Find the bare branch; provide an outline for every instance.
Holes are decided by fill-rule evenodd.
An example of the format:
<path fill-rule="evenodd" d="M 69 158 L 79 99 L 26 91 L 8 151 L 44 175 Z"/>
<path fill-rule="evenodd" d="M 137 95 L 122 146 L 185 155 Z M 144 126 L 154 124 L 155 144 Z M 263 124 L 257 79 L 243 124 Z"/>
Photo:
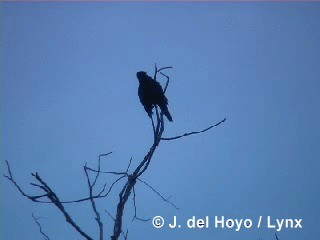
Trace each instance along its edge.
<path fill-rule="evenodd" d="M 150 221 L 150 217 L 149 219 L 144 219 L 137 217 L 137 211 L 136 202 L 136 198 L 135 187 L 133 187 L 133 196 L 134 212 L 134 216 L 132 220 L 133 221 L 136 219 L 140 221 L 141 221 L 145 222 Z"/>
<path fill-rule="evenodd" d="M 99 211 L 97 209 L 95 201 L 95 197 L 93 195 L 93 189 L 100 175 L 101 169 L 101 157 L 107 156 L 111 154 L 113 152 L 111 152 L 104 154 L 100 154 L 98 158 L 98 170 L 96 171 L 96 175 L 92 185 L 90 179 L 88 172 L 88 168 L 85 164 L 84 169 L 85 173 L 89 190 L 89 198 L 91 203 L 92 209 L 95 214 L 95 219 L 97 222 L 99 230 L 99 239 L 102 240 L 103 240 L 104 236 L 103 235 L 103 224 L 101 220 Z M 101 192 L 100 192 L 98 196 L 102 196 L 100 195 L 105 191 L 106 185 L 106 183 L 105 183 L 103 188 Z M 111 191 L 111 188 L 108 190 Z M 113 187 L 113 185 L 110 186 Z M 108 191 L 107 195 L 109 193 Z"/>
<path fill-rule="evenodd" d="M 127 174 L 131 165 L 132 159 L 132 157 L 131 157 L 127 168 L 126 171 Z"/>
<path fill-rule="evenodd" d="M 154 141 L 156 138 L 156 129 L 153 118 L 151 117 L 152 126 L 154 135 Z"/>
<path fill-rule="evenodd" d="M 115 219 L 106 209 L 105 211 L 113 220 L 114 222 L 115 220 Z"/>
<path fill-rule="evenodd" d="M 93 188 L 99 176 L 100 172 L 100 156 L 98 162 L 98 170 L 99 170 L 96 175 L 96 177 L 93 183 L 94 184 L 91 184 L 87 169 L 86 165 L 85 164 L 84 169 L 87 180 L 89 191 L 89 195 L 92 208 L 96 216 L 95 219 L 97 222 L 99 229 L 99 239 L 102 240 L 103 240 L 103 224 L 101 221 L 100 214 L 97 209 L 95 201 L 93 197 Z"/>
<path fill-rule="evenodd" d="M 115 184 L 119 182 L 119 181 L 125 177 L 127 176 L 125 175 L 120 177 L 112 183 L 107 192 L 103 194 L 105 188 L 97 195 L 93 196 L 92 198 L 96 199 L 97 198 L 103 198 L 107 196 L 108 196 Z M 68 204 L 73 203 L 77 203 L 86 201 L 90 200 L 90 197 L 86 197 L 86 198 L 79 199 L 77 200 L 63 201 L 60 203 L 64 203 Z"/>
<path fill-rule="evenodd" d="M 173 67 L 171 66 L 163 67 L 159 69 L 158 70 L 157 65 L 155 62 L 155 68 L 154 75 L 153 79 L 156 80 L 157 76 L 157 73 L 159 73 L 167 78 L 167 81 L 164 89 L 164 93 L 166 92 L 169 82 L 169 76 L 165 75 L 167 74 L 162 73 L 162 71 L 168 69 L 172 69 Z"/>
<path fill-rule="evenodd" d="M 121 229 L 121 232 L 125 239 L 127 239 L 128 233 L 128 229 L 125 234 Z M 109 215 L 111 219 L 115 222 L 115 218 L 106 210 L 104 211 Z"/>
<path fill-rule="evenodd" d="M 29 199 L 34 202 L 48 203 L 38 200 L 38 199 L 43 197 L 47 197 L 47 194 L 33 196 L 25 193 L 22 189 L 16 182 L 13 177 L 10 166 L 8 161 L 7 160 L 5 161 L 7 166 L 8 175 L 3 174 L 3 176 L 7 178 L 8 180 L 12 182 L 19 192 L 25 197 Z"/>
<path fill-rule="evenodd" d="M 97 172 L 105 174 L 122 175 L 126 175 L 126 172 L 122 172 L 108 171 L 99 171 L 95 169 L 88 167 L 87 168 L 87 169 L 93 172 L 95 172 L 99 173 Z"/>
<path fill-rule="evenodd" d="M 100 174 L 101 161 L 101 157 L 110 155 L 111 154 L 113 153 L 111 152 L 104 154 L 100 154 L 98 158 L 98 171 L 94 181 L 92 185 L 92 188 L 96 183 L 96 182 Z"/>
<path fill-rule="evenodd" d="M 21 194 L 25 197 L 35 202 L 43 202 L 38 200 L 38 198 L 46 197 L 47 198 L 56 206 L 65 217 L 66 221 L 78 232 L 84 237 L 88 240 L 92 240 L 92 238 L 81 229 L 74 221 L 70 215 L 65 209 L 63 205 L 56 194 L 40 176 L 38 173 L 32 174 L 32 176 L 41 184 L 31 184 L 38 187 L 42 189 L 42 190 L 46 193 L 42 195 L 38 195 L 34 196 L 26 194 L 14 179 L 8 161 L 6 161 L 8 173 L 10 175 L 4 175 L 8 180 L 12 182 Z M 48 203 L 50 202 L 46 202 L 44 203 Z"/>
<path fill-rule="evenodd" d="M 171 197 L 171 196 L 167 198 L 163 197 L 158 191 L 154 189 L 151 185 L 144 181 L 139 178 L 138 177 L 138 181 L 142 182 L 143 183 L 147 186 L 159 196 L 162 200 L 171 204 L 175 209 L 179 210 L 180 208 L 176 206 L 173 202 L 169 200 Z"/>
<path fill-rule="evenodd" d="M 38 225 L 40 233 L 42 234 L 44 239 L 46 240 L 50 240 L 51 239 L 47 236 L 49 235 L 47 235 L 43 232 L 42 227 L 39 221 L 37 220 L 40 218 L 36 218 L 32 212 L 32 216 L 37 225 Z"/>
<path fill-rule="evenodd" d="M 164 70 L 168 69 L 172 69 L 174 67 L 170 66 L 166 66 L 168 67 L 163 67 L 159 69 L 156 70 L 156 73 L 158 73 Z"/>
<path fill-rule="evenodd" d="M 167 78 L 167 80 L 166 84 L 164 88 L 164 93 L 166 93 L 167 88 L 169 84 L 170 79 L 169 76 L 165 75 L 164 73 L 160 72 L 160 74 Z"/>
<path fill-rule="evenodd" d="M 124 239 L 127 240 L 128 238 L 128 228 L 126 232 L 124 235 Z"/>
<path fill-rule="evenodd" d="M 115 219 L 114 229 L 114 233 L 111 237 L 112 240 L 117 240 L 119 237 L 122 231 L 122 218 L 124 210 L 125 205 L 131 193 L 131 191 L 135 183 L 135 179 L 130 175 L 129 174 L 127 183 L 124 186 L 122 190 L 119 195 L 119 202 L 117 206 L 117 211 Z"/>
<path fill-rule="evenodd" d="M 226 121 L 226 118 L 224 118 L 224 119 L 214 125 L 211 126 L 203 130 L 199 131 L 197 131 L 186 133 L 185 134 L 173 137 L 165 138 L 161 138 L 161 140 L 165 140 L 168 141 L 177 139 L 188 136 L 192 135 L 197 134 L 203 133 L 217 126 Z"/>
<path fill-rule="evenodd" d="M 55 193 L 42 179 L 39 175 L 40 174 L 36 173 L 31 175 L 37 179 L 43 186 L 45 190 L 46 189 L 48 193 L 48 197 L 52 202 L 61 212 L 65 217 L 66 221 L 78 232 L 85 238 L 88 240 L 92 240 L 92 238 L 81 229 L 74 221 L 70 215 L 65 209 L 63 205 L 56 194 Z"/>
<path fill-rule="evenodd" d="M 154 80 L 156 80 L 157 75 L 158 71 L 157 64 L 155 62 L 155 67 L 154 78 L 153 76 Z"/>
<path fill-rule="evenodd" d="M 157 74 L 158 73 L 162 73 L 160 72 L 167 69 L 171 69 L 174 67 L 171 66 L 163 67 L 159 69 L 158 70 L 157 65 L 155 62 L 154 80 L 156 80 Z"/>

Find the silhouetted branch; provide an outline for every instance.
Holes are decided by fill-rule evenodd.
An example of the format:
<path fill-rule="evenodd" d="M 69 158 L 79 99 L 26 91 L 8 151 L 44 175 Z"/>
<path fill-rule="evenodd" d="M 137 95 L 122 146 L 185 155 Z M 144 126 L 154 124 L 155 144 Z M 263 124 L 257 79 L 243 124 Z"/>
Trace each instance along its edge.
<path fill-rule="evenodd" d="M 138 178 L 139 181 L 143 183 L 147 186 L 159 196 L 162 200 L 171 204 L 175 209 L 179 210 L 180 208 L 176 206 L 173 202 L 169 200 L 172 197 L 170 196 L 167 198 L 163 197 L 158 191 L 154 189 L 151 185 L 144 181 Z"/>
<path fill-rule="evenodd" d="M 165 74 L 161 72 L 159 73 L 168 79 L 167 80 L 166 84 L 164 88 L 164 92 L 165 94 L 168 87 L 170 79 L 169 76 L 168 76 Z"/>
<path fill-rule="evenodd" d="M 52 189 L 45 183 L 37 172 L 31 176 L 35 177 L 38 182 L 40 182 L 43 187 L 43 189 L 47 192 L 48 196 L 47 196 L 51 201 L 61 212 L 65 217 L 66 221 L 78 232 L 85 238 L 88 240 L 92 240 L 92 238 L 81 229 L 74 221 L 70 215 L 65 209 L 63 205 L 60 201 L 58 197 Z"/>
<path fill-rule="evenodd" d="M 133 196 L 134 212 L 134 216 L 132 220 L 132 221 L 136 219 L 140 221 L 141 221 L 145 222 L 150 221 L 150 217 L 149 219 L 144 219 L 137 217 L 137 211 L 136 202 L 136 198 L 135 187 L 133 187 Z"/>
<path fill-rule="evenodd" d="M 132 157 L 131 157 L 128 165 L 126 171 L 127 174 L 128 172 L 132 162 Z"/>
<path fill-rule="evenodd" d="M 95 185 L 100 173 L 100 158 L 99 156 L 98 167 L 98 171 L 95 178 L 94 182 L 91 184 L 90 178 L 88 174 L 87 167 L 85 164 L 84 169 L 87 180 L 87 182 L 89 189 L 89 196 L 92 208 L 96 216 L 95 219 L 97 222 L 99 229 L 99 236 L 100 240 L 103 240 L 103 224 L 101 221 L 100 214 L 97 209 L 95 201 L 93 197 L 93 189 L 94 185 Z"/>
<path fill-rule="evenodd" d="M 23 196 L 29 199 L 34 202 L 47 203 L 49 202 L 45 202 L 37 199 L 41 198 L 46 197 L 47 197 L 47 194 L 38 195 L 34 196 L 28 194 L 23 191 L 21 187 L 17 184 L 13 177 L 10 166 L 8 161 L 6 159 L 5 163 L 6 161 L 8 175 L 3 174 L 4 178 L 5 177 L 14 184 L 14 185 Z M 42 187 L 38 185 L 36 185 L 39 187 Z M 35 185 L 37 184 L 33 184 L 31 185 Z"/>
<path fill-rule="evenodd" d="M 13 177 L 9 163 L 6 161 L 8 172 L 9 175 L 4 175 L 7 179 L 11 181 L 22 195 L 35 202 L 43 202 L 38 200 L 38 198 L 47 197 L 50 201 L 50 203 L 53 203 L 60 211 L 65 217 L 66 221 L 78 232 L 84 237 L 88 240 L 92 240 L 92 238 L 81 229 L 74 221 L 70 215 L 65 209 L 63 205 L 60 200 L 56 194 L 47 184 L 40 176 L 37 172 L 34 175 L 32 172 L 32 176 L 36 179 L 39 184 L 35 184 L 33 183 L 32 185 L 36 186 L 43 190 L 46 194 L 38 195 L 34 196 L 26 194 L 22 189 L 16 182 Z"/>
<path fill-rule="evenodd" d="M 188 136 L 192 135 L 197 134 L 203 133 L 217 126 L 226 121 L 226 118 L 224 118 L 224 119 L 214 125 L 211 126 L 203 130 L 199 131 L 197 131 L 186 133 L 185 134 L 173 137 L 165 138 L 161 138 L 161 140 L 165 140 L 168 141 L 177 139 Z"/>
<path fill-rule="evenodd" d="M 119 175 L 126 175 L 126 172 L 122 172 L 108 171 L 99 171 L 89 167 L 87 167 L 87 169 L 93 172 L 108 174 Z"/>
<path fill-rule="evenodd" d="M 98 170 L 94 181 L 92 185 L 93 188 L 94 186 L 95 185 L 98 178 L 100 174 L 101 162 L 101 157 L 107 156 L 113 153 L 111 152 L 104 154 L 100 154 L 98 158 Z"/>
<path fill-rule="evenodd" d="M 160 73 L 162 71 L 166 69 L 171 69 L 174 67 L 170 66 L 166 66 L 168 67 L 163 67 L 157 70 L 156 73 Z"/>
<path fill-rule="evenodd" d="M 121 229 L 121 232 L 125 239 L 127 239 L 128 233 L 128 229 L 125 234 Z M 115 222 L 115 218 L 106 210 L 104 211 L 109 215 L 111 219 Z"/>
<path fill-rule="evenodd" d="M 115 220 L 115 219 L 106 209 L 105 211 L 110 217 L 114 222 Z"/>
<path fill-rule="evenodd" d="M 160 72 L 167 69 L 171 69 L 174 67 L 171 66 L 163 67 L 159 69 L 158 70 L 157 65 L 155 62 L 155 70 L 153 79 L 156 80 L 157 74 L 158 73 L 162 73 Z"/>
<path fill-rule="evenodd" d="M 47 235 L 43 232 L 42 227 L 39 221 L 37 220 L 40 218 L 36 218 L 32 212 L 32 216 L 37 225 L 38 225 L 40 233 L 42 234 L 44 239 L 46 240 L 50 240 L 51 239 L 47 236 L 49 235 Z"/>

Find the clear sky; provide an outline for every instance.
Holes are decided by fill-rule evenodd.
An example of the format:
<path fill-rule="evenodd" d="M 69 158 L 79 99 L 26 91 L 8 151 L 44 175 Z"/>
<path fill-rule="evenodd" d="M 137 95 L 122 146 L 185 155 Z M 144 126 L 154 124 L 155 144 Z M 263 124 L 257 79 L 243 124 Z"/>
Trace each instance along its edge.
<path fill-rule="evenodd" d="M 204 128 L 227 117 L 227 121 L 211 132 L 174 141 L 161 143 L 148 170 L 142 178 L 165 196 L 169 196 L 181 210 L 175 210 L 142 184 L 136 187 L 138 215 L 143 218 L 151 218 L 159 214 L 170 221 L 175 214 L 182 222 L 190 217 L 221 216 L 240 219 L 250 218 L 256 224 L 259 216 L 278 218 L 303 218 L 303 229 L 287 229 L 277 233 L 280 240 L 320 239 L 320 215 L 320 127 L 320 93 L 320 3 L 67 3 L 1 3 L 1 71 L 2 168 L 5 173 L 4 160 L 9 160 L 17 181 L 30 193 L 39 193 L 28 184 L 33 181 L 30 173 L 37 170 L 63 200 L 70 200 L 88 195 L 83 166 L 85 162 L 94 167 L 98 154 L 112 151 L 116 152 L 102 164 L 105 170 L 124 170 L 131 156 L 136 167 L 153 141 L 150 121 L 138 99 L 136 72 L 142 70 L 152 74 L 155 61 L 159 66 L 174 66 L 167 73 L 172 77 L 167 94 L 174 123 L 166 122 L 164 136 L 171 136 Z M 9 181 L 1 177 L 1 184 L 1 232 L 3 240 L 42 239 L 30 213 L 39 217 L 47 234 L 53 239 L 81 239 L 65 221 L 62 215 L 53 206 L 33 203 L 21 196 Z M 241 240 L 256 239 L 274 239 L 275 230 L 264 227 L 239 230 L 214 228 L 197 230 L 187 229 L 153 229 L 151 222 L 132 221 L 133 207 L 131 199 L 126 207 L 124 227 L 129 229 L 129 239 Z M 83 228 L 96 238 L 98 232 L 93 213 L 87 203 L 65 206 Z M 110 198 L 98 201 L 105 227 L 106 236 L 111 236 L 112 222 L 104 210 L 114 214 L 118 190 Z M 166 79 L 159 79 L 163 85 Z"/>

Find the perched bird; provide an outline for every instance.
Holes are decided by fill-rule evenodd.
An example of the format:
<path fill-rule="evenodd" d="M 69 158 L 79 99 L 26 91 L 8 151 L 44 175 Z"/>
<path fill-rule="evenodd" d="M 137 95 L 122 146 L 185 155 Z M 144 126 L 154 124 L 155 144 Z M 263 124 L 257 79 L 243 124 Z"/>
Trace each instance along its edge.
<path fill-rule="evenodd" d="M 136 74 L 139 81 L 138 96 L 139 94 L 140 101 L 144 107 L 146 112 L 147 112 L 149 117 L 151 118 L 152 114 L 152 110 L 154 106 L 158 105 L 162 112 L 167 118 L 170 122 L 173 122 L 172 117 L 168 109 L 168 100 L 164 94 L 164 92 L 160 83 L 155 80 L 151 77 L 147 75 L 147 73 L 143 71 L 140 71 Z"/>

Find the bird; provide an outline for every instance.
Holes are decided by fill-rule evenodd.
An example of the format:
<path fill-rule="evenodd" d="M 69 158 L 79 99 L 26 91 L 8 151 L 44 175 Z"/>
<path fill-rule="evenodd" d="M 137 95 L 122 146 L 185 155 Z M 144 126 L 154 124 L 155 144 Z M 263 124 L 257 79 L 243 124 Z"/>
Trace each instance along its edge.
<path fill-rule="evenodd" d="M 168 109 L 168 100 L 165 95 L 161 85 L 160 84 L 160 83 L 155 80 L 151 77 L 147 75 L 148 74 L 144 71 L 140 71 L 136 73 L 136 75 L 139 81 L 138 94 L 140 101 L 148 115 L 151 119 L 153 113 L 152 111 L 154 106 L 159 106 L 162 112 L 167 118 L 170 122 L 174 122 L 173 121 L 172 117 Z"/>

